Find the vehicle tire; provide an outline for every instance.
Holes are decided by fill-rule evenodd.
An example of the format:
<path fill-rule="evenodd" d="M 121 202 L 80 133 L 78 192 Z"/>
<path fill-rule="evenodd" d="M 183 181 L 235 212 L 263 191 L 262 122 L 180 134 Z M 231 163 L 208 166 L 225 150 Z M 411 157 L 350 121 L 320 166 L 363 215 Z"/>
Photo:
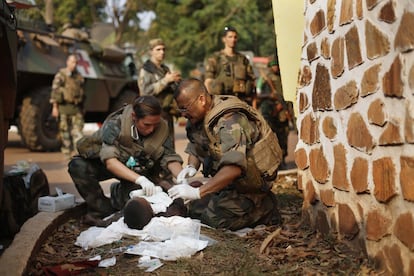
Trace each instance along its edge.
<path fill-rule="evenodd" d="M 111 113 L 117 110 L 123 106 L 123 105 L 133 103 L 133 100 L 138 96 L 139 96 L 137 92 L 128 89 L 123 91 L 119 94 L 118 98 L 114 99 L 113 103 L 110 110 Z"/>
<path fill-rule="evenodd" d="M 52 106 L 49 102 L 50 94 L 50 87 L 42 87 L 23 99 L 22 106 L 19 116 L 19 120 L 20 132 L 23 143 L 25 144 L 27 148 L 33 151 L 56 151 L 60 149 L 61 143 L 60 139 L 58 137 L 58 122 L 51 115 Z"/>

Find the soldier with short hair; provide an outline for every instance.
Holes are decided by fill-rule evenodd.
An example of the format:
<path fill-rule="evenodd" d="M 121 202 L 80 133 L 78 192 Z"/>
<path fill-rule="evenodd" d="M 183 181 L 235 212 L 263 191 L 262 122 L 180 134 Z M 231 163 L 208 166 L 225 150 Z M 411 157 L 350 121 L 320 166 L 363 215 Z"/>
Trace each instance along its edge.
<path fill-rule="evenodd" d="M 80 73 L 76 70 L 77 62 L 77 58 L 75 54 L 72 54 L 67 57 L 65 68 L 61 68 L 55 76 L 53 80 L 50 101 L 52 105 L 52 116 L 58 120 L 59 124 L 59 131 L 62 144 L 61 149 L 62 153 L 69 157 L 76 144 L 83 136 L 82 130 L 84 126 L 83 107 L 85 95 L 82 87 L 84 83 L 84 79 Z"/>
<path fill-rule="evenodd" d="M 75 156 L 69 163 L 68 171 L 77 189 L 86 202 L 87 206 L 87 214 L 84 221 L 89 224 L 101 226 L 107 224 L 101 219 L 123 208 L 125 204 L 130 198 L 129 193 L 134 190 L 143 189 L 145 196 L 150 196 L 156 192 L 156 185 L 162 180 L 170 181 L 173 185 L 172 177 L 176 177 L 182 169 L 182 159 L 174 150 L 167 123 L 161 117 L 161 106 L 155 96 L 142 96 L 135 99 L 134 103 L 128 105 L 109 115 L 100 129 L 91 136 L 85 136 L 78 144 L 79 156 Z M 110 198 L 105 196 L 99 182 L 115 177 L 121 181 L 112 184 L 110 188 L 111 194 Z"/>
<path fill-rule="evenodd" d="M 275 135 L 259 112 L 246 103 L 234 96 L 210 95 L 201 81 L 197 79 L 189 79 L 181 82 L 174 96 L 182 114 L 188 120 L 186 129 L 189 142 L 185 150 L 189 155 L 188 164 L 177 177 L 177 182 L 195 175 L 202 164 L 204 177 L 210 177 L 201 187 L 195 188 L 187 184 L 178 184 L 169 189 L 168 193 L 173 199 L 181 198 L 185 201 L 190 201 L 189 208 L 189 215 L 213 227 L 235 230 L 247 227 L 253 227 L 260 224 L 277 224 L 281 223 L 275 196 L 271 190 L 273 181 L 277 176 L 278 167 L 282 159 L 282 153 Z"/>
<path fill-rule="evenodd" d="M 173 93 L 177 82 L 181 81 L 181 74 L 178 72 L 171 72 L 168 66 L 163 63 L 165 58 L 166 47 L 164 41 L 159 38 L 150 40 L 149 45 L 149 51 L 150 57 L 143 65 L 139 71 L 138 80 L 138 85 L 141 95 L 152 95 L 158 98 L 162 107 L 162 116 L 168 123 L 170 130 L 170 134 L 174 143 L 174 115 L 177 115 L 173 97 Z"/>
<path fill-rule="evenodd" d="M 255 94 L 254 87 L 255 77 L 252 66 L 246 56 L 236 51 L 236 47 L 238 38 L 238 34 L 235 28 L 227 25 L 222 32 L 222 41 L 224 45 L 224 49 L 215 53 L 206 60 L 205 69 L 205 79 L 204 83 L 210 93 L 218 95 L 233 95 L 253 105 Z"/>

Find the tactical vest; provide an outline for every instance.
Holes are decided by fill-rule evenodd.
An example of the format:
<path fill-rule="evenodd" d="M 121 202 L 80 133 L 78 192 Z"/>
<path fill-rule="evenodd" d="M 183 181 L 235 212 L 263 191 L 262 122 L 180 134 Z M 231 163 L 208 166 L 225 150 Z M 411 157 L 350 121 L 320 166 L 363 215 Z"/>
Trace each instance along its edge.
<path fill-rule="evenodd" d="M 161 104 L 162 109 L 168 113 L 175 115 L 180 115 L 175 113 L 177 108 L 176 103 L 173 97 L 174 91 L 177 85 L 174 83 L 172 83 L 167 86 L 158 94 L 154 96 L 158 98 Z M 157 81 L 163 78 L 166 74 L 170 72 L 169 68 L 166 65 L 162 64 L 158 67 L 148 59 L 143 65 L 142 69 L 152 74 Z"/>
<path fill-rule="evenodd" d="M 122 126 L 119 139 L 120 143 L 128 148 L 138 147 L 141 150 L 145 152 L 145 156 L 147 159 L 151 159 L 155 161 L 161 158 L 164 152 L 164 148 L 163 145 L 167 138 L 169 134 L 169 130 L 167 122 L 162 119 L 161 120 L 159 125 L 156 129 L 150 136 L 145 139 L 143 147 L 138 144 L 134 143 L 131 137 L 131 119 L 132 105 L 128 105 L 123 112 L 121 118 L 121 126 Z"/>
<path fill-rule="evenodd" d="M 72 74 L 75 74 L 71 77 L 68 76 L 65 68 L 61 68 L 59 72 L 63 77 L 64 82 L 63 85 L 63 97 L 64 103 L 68 103 L 77 105 L 83 101 L 84 93 L 84 92 L 81 86 L 83 82 L 83 78 L 78 72 Z"/>
<path fill-rule="evenodd" d="M 132 105 L 128 105 L 110 114 L 104 122 L 101 128 L 91 136 L 84 136 L 77 144 L 77 150 L 81 156 L 88 159 L 99 158 L 99 154 L 102 146 L 102 139 L 101 133 L 103 128 L 108 121 L 116 118 L 118 116 L 121 121 L 121 130 L 119 136 L 119 143 L 126 149 L 133 152 L 133 149 L 137 148 L 145 153 L 147 159 L 150 159 L 154 161 L 160 159 L 163 154 L 164 150 L 163 144 L 168 137 L 169 132 L 167 123 L 162 119 L 158 128 L 151 134 L 150 138 L 145 140 L 143 147 L 133 142 L 131 135 L 131 119 Z"/>
<path fill-rule="evenodd" d="M 244 182 L 252 190 L 263 190 L 263 183 L 259 180 L 271 181 L 275 179 L 277 175 L 277 171 L 283 155 L 276 136 L 260 113 L 244 102 L 233 96 L 217 96 L 219 100 L 215 101 L 215 105 L 205 118 L 204 121 L 205 130 L 210 142 L 209 147 L 211 152 L 218 161 L 222 155 L 219 142 L 219 138 L 213 131 L 214 127 L 223 114 L 231 112 L 243 112 L 249 119 L 255 121 L 261 134 L 259 140 L 254 143 L 251 147 L 247 149 L 247 167 L 249 168 L 246 173 L 246 178 Z"/>
<path fill-rule="evenodd" d="M 249 63 L 246 57 L 239 53 L 237 53 L 232 57 L 227 57 L 223 52 L 217 52 L 214 57 L 216 61 L 217 67 L 217 75 L 212 85 L 212 94 L 248 96 L 252 93 L 253 88 L 251 80 L 248 80 L 248 76 L 247 67 Z"/>

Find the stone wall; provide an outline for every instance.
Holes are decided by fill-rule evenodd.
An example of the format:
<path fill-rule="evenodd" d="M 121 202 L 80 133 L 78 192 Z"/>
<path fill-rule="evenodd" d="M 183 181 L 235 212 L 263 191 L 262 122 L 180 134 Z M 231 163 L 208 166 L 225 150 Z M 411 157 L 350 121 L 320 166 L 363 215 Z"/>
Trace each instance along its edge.
<path fill-rule="evenodd" d="M 298 120 L 299 140 L 294 154 L 298 168 L 298 185 L 304 195 L 303 213 L 306 220 L 321 233 L 335 235 L 340 239 L 348 240 L 360 248 L 384 270 L 397 275 L 414 275 L 414 51 L 414 0 L 305 0 L 305 27 L 297 94 L 299 111 Z"/>

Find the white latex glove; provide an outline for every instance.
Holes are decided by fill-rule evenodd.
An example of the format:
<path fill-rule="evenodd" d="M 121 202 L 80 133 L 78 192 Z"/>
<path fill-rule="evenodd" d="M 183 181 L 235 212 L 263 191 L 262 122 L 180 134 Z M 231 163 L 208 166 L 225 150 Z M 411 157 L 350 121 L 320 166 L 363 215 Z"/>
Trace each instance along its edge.
<path fill-rule="evenodd" d="M 185 166 L 180 172 L 177 177 L 177 183 L 180 184 L 188 184 L 188 182 L 186 180 L 186 178 L 193 177 L 197 172 L 197 171 L 193 166 L 189 165 Z"/>
<path fill-rule="evenodd" d="M 143 191 L 146 196 L 152 196 L 156 191 L 156 189 L 154 183 L 144 176 L 139 176 L 135 181 L 135 183 L 141 186 Z"/>
<path fill-rule="evenodd" d="M 134 190 L 129 193 L 129 197 L 132 198 L 136 197 L 140 197 L 144 196 L 144 191 L 141 189 L 136 189 L 138 190 Z"/>
<path fill-rule="evenodd" d="M 134 190 L 129 193 L 129 197 L 131 198 L 138 197 L 144 197 L 145 195 L 143 190 L 141 189 L 136 189 L 138 190 Z M 153 195 L 155 195 L 162 192 L 162 188 L 159 186 L 155 186 L 155 191 Z"/>
<path fill-rule="evenodd" d="M 193 188 L 192 186 L 185 184 L 179 184 L 174 186 L 168 190 L 168 195 L 174 200 L 178 198 L 181 198 L 185 200 L 183 201 L 189 201 L 193 200 L 200 199 L 200 193 L 199 188 Z"/>

